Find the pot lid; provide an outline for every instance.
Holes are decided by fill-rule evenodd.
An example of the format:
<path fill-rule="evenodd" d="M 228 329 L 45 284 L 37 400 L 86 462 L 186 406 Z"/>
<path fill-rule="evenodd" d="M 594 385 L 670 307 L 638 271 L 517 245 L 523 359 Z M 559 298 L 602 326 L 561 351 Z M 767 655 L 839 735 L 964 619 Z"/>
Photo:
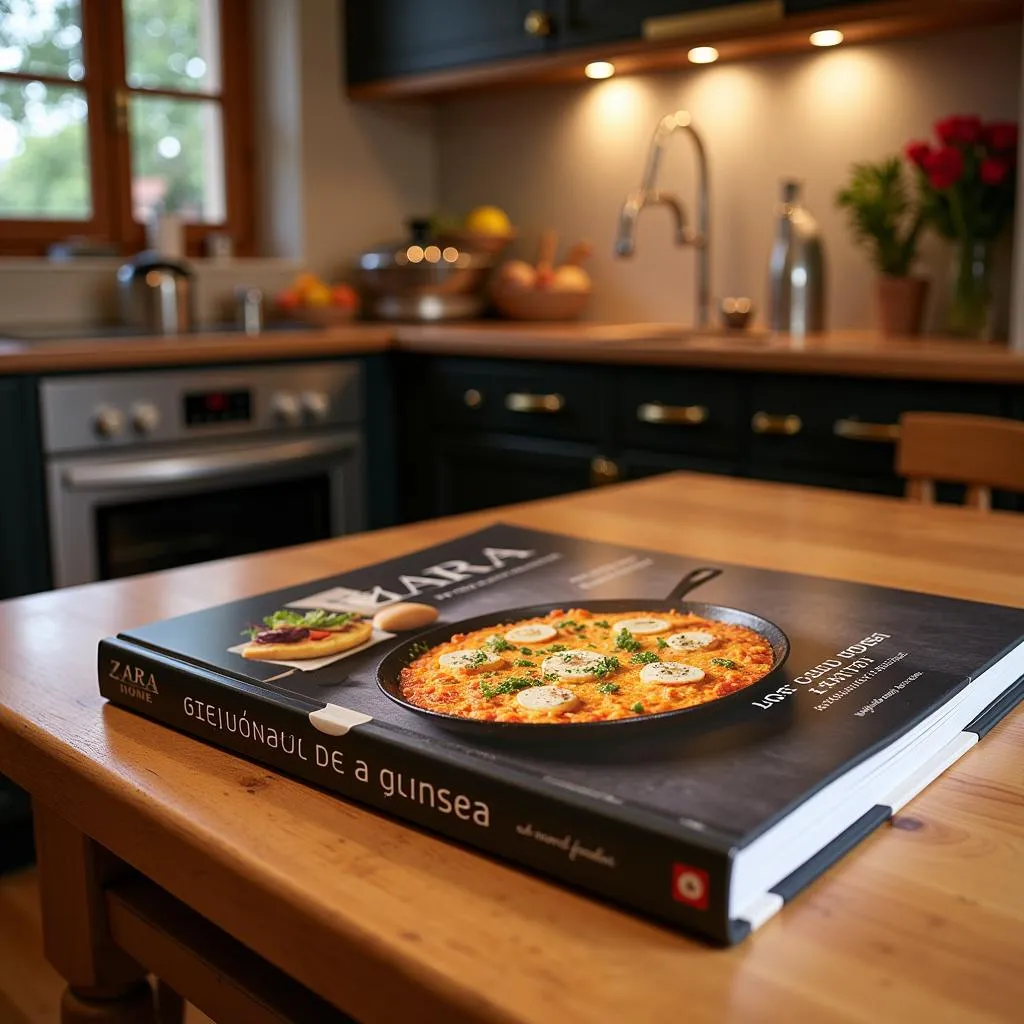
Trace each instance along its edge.
<path fill-rule="evenodd" d="M 430 221 L 422 219 L 413 219 L 408 222 L 410 233 L 406 240 L 395 243 L 388 243 L 365 250 L 357 259 L 357 266 L 364 270 L 377 270 L 395 267 L 439 265 L 469 269 L 487 267 L 493 262 L 488 255 L 472 249 L 456 246 L 442 239 L 432 238 Z"/>

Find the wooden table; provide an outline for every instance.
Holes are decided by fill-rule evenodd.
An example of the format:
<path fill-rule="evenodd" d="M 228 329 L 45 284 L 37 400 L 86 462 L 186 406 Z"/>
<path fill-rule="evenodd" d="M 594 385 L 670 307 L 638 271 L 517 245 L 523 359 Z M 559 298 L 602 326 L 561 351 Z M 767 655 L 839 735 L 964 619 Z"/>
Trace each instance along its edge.
<path fill-rule="evenodd" d="M 1013 714 L 944 776 L 743 945 L 717 950 L 322 793 L 101 702 L 93 678 L 96 640 L 121 628 L 345 569 L 437 542 L 497 518 L 488 513 L 431 522 L 289 550 L 17 600 L 0 607 L 0 769 L 32 792 L 36 804 L 48 956 L 77 992 L 66 1001 L 65 1020 L 146 1020 L 148 992 L 131 988 L 147 967 L 216 1019 L 276 1020 L 274 1005 L 318 1021 L 328 1018 L 324 1000 L 364 1021 L 536 1021 L 911 1020 L 1020 1019 L 1024 1002 L 1024 713 Z M 675 552 L 1024 606 L 1024 516 L 914 506 L 898 500 L 682 474 L 502 510 L 505 521 Z M 262 1011 L 242 1010 L 244 992 L 223 978 L 239 973 L 264 1002 Z"/>

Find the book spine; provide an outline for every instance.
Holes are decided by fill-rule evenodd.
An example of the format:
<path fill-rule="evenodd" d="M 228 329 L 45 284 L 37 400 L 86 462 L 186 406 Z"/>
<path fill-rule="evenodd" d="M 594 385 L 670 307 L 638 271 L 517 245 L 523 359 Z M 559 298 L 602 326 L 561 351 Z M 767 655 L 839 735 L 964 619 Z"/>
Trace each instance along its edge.
<path fill-rule="evenodd" d="M 101 694 L 113 703 L 278 770 L 629 907 L 673 925 L 728 944 L 743 937 L 728 922 L 729 857 L 725 852 L 652 830 L 617 807 L 604 808 L 568 791 L 562 797 L 485 770 L 473 770 L 430 752 L 373 723 L 360 724 L 339 735 L 322 731 L 309 716 L 325 707 L 323 703 L 282 695 L 228 679 L 115 638 L 100 643 L 98 668 Z"/>

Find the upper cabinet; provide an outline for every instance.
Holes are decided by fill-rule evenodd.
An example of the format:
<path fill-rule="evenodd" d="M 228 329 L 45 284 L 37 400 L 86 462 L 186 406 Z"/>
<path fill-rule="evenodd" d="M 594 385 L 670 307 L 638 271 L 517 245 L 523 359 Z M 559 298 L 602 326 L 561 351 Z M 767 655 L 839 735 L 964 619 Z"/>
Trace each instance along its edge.
<path fill-rule="evenodd" d="M 544 4 L 521 0 L 348 0 L 346 7 L 346 51 L 349 83 L 359 83 L 545 52 L 552 42 L 553 16 Z"/>
<path fill-rule="evenodd" d="M 354 98 L 419 98 L 512 85 L 582 81 L 588 61 L 611 60 L 619 74 L 675 69 L 686 66 L 688 49 L 702 44 L 716 47 L 721 60 L 745 59 L 759 55 L 810 50 L 809 33 L 824 26 L 842 29 L 848 43 L 951 30 L 972 25 L 1016 22 L 1018 30 L 1024 0 L 799 0 L 364 0 L 346 0 L 347 91 Z"/>

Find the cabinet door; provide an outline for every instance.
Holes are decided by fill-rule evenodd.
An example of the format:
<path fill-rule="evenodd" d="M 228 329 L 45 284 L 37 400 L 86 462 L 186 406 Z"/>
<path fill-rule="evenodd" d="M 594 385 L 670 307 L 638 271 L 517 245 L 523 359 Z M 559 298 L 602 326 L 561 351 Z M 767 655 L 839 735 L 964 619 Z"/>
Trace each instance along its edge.
<path fill-rule="evenodd" d="M 827 11 L 834 8 L 847 7 L 851 5 L 852 0 L 784 0 L 784 7 L 786 15 L 795 15 L 818 11 Z M 859 0 L 864 3 L 880 2 L 880 0 Z"/>
<path fill-rule="evenodd" d="M 434 440 L 430 462 L 433 480 L 433 515 L 447 515 L 559 495 L 583 489 L 590 485 L 591 462 L 597 451 L 590 445 L 513 436 L 483 434 L 464 436 L 441 435 Z"/>
<path fill-rule="evenodd" d="M 531 35 L 524 25 L 530 11 L 546 12 L 543 0 L 401 0 L 351 0 L 345 5 L 346 23 L 347 79 L 351 84 L 479 62 L 495 60 L 542 52 L 550 44 L 551 36 Z"/>
<path fill-rule="evenodd" d="M 0 382 L 0 435 L 6 439 L 0 450 L 0 522 L 0 599 L 21 595 L 47 589 L 50 585 L 47 526 L 41 447 L 36 395 L 35 379 L 14 377 Z"/>
<path fill-rule="evenodd" d="M 743 0 L 635 0 L 629 3 L 622 0 L 556 0 L 554 18 L 557 42 L 560 47 L 580 46 L 640 38 L 644 21 L 649 18 L 683 14 L 734 5 Z"/>

